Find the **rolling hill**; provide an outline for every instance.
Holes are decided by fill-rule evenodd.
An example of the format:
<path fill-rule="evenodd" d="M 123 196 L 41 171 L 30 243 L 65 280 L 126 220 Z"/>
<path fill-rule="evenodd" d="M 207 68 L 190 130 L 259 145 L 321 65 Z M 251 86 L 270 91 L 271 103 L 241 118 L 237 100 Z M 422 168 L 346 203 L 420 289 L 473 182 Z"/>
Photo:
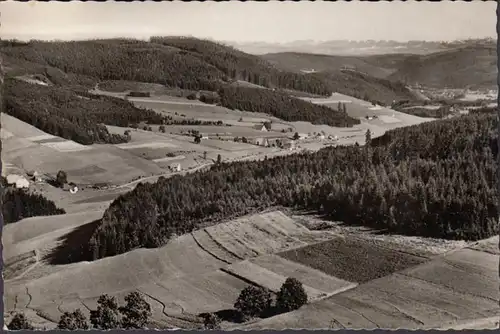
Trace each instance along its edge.
<path fill-rule="evenodd" d="M 356 70 L 378 78 L 385 78 L 397 70 L 398 63 L 410 56 L 405 54 L 366 56 L 343 56 L 316 54 L 293 52 L 285 52 L 281 53 L 271 53 L 260 56 L 280 69 L 299 73 L 305 70 L 315 70 L 316 72 L 340 70 L 346 68 Z"/>
<path fill-rule="evenodd" d="M 5 65 L 9 76 L 16 76 L 28 74 L 41 74 L 53 83 L 67 86 L 76 85 L 91 88 L 98 82 L 116 80 L 159 84 L 174 88 L 215 91 L 226 85 L 238 80 L 269 88 L 276 88 L 327 96 L 334 92 L 349 94 L 353 91 L 343 87 L 351 85 L 352 78 L 347 78 L 339 73 L 331 73 L 338 78 L 328 80 L 315 74 L 302 73 L 281 66 L 264 58 L 246 53 L 229 46 L 206 40 L 182 37 L 154 37 L 147 41 L 124 39 L 96 40 L 72 42 L 46 42 L 36 41 L 26 42 L 0 41 L 2 48 L 1 53 L 5 60 Z M 359 60 L 358 64 L 367 64 L 362 68 L 367 69 L 364 80 L 360 80 L 355 89 L 363 96 L 367 96 L 371 100 L 381 100 L 373 94 L 372 86 L 378 81 L 371 76 L 386 76 L 390 74 L 391 65 L 378 66 L 375 58 L 369 61 Z"/>
<path fill-rule="evenodd" d="M 399 69 L 390 75 L 388 79 L 402 81 L 411 84 L 420 84 L 426 86 L 437 88 L 442 88 L 446 87 L 453 88 L 496 88 L 497 72 L 497 60 L 496 47 L 487 45 L 474 45 L 445 51 L 428 55 L 415 55 L 407 58 L 398 65 Z"/>

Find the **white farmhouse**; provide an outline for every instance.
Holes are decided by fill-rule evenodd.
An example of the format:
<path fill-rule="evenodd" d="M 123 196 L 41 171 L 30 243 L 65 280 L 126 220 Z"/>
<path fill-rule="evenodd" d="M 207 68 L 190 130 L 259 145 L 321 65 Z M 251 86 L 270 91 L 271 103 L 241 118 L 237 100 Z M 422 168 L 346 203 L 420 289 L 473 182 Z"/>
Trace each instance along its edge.
<path fill-rule="evenodd" d="M 181 165 L 179 163 L 175 163 L 171 165 L 170 168 L 172 171 L 176 172 L 180 172 L 181 170 Z"/>
<path fill-rule="evenodd" d="M 17 188 L 29 188 L 29 181 L 25 178 L 23 176 L 14 174 L 11 174 L 7 176 L 7 184 L 15 186 Z"/>

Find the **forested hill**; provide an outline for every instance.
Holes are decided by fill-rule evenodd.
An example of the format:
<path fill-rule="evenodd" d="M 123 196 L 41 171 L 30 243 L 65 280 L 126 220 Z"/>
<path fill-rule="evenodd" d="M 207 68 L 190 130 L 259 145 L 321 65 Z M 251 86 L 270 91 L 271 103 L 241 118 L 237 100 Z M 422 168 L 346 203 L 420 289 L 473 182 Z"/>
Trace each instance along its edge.
<path fill-rule="evenodd" d="M 6 79 L 4 85 L 4 91 L 5 95 L 3 111 L 48 133 L 86 145 L 97 143 L 121 143 L 130 140 L 124 135 L 110 134 L 104 124 L 126 127 L 144 121 L 150 124 L 161 124 L 167 122 L 166 118 L 153 111 L 135 108 L 129 101 L 113 97 L 93 95 L 85 91 L 76 92 L 61 86 L 47 86 L 32 84 L 17 79 Z"/>
<path fill-rule="evenodd" d="M 441 88 L 445 87 L 462 88 L 470 87 L 474 89 L 479 88 L 488 88 L 492 89 L 497 87 L 497 50 L 496 45 L 480 45 L 471 45 L 428 55 L 415 55 L 407 58 L 398 65 L 399 69 L 388 77 L 390 80 L 400 80 L 412 84 L 418 83 L 427 86 Z"/>
<path fill-rule="evenodd" d="M 166 243 L 171 235 L 187 233 L 204 225 L 216 223 L 222 219 L 237 217 L 273 206 L 282 206 L 317 210 L 337 221 L 343 221 L 348 224 L 360 224 L 405 234 L 454 239 L 476 240 L 498 234 L 498 216 L 496 184 L 497 128 L 498 120 L 494 114 L 478 114 L 422 124 L 392 131 L 372 142 L 371 146 L 326 148 L 316 153 L 306 153 L 258 161 L 221 164 L 208 171 L 162 179 L 154 184 L 140 184 L 132 191 L 117 198 L 105 213 L 88 244 L 90 259 L 96 259 L 123 253 L 139 247 L 157 247 Z"/>
<path fill-rule="evenodd" d="M 89 78 L 94 78 L 98 81 L 111 80 L 122 80 L 155 83 L 186 89 L 215 91 L 234 80 L 242 80 L 269 88 L 279 88 L 320 95 L 329 95 L 333 92 L 349 94 L 353 90 L 345 85 L 343 75 L 333 81 L 312 74 L 298 73 L 279 69 L 263 58 L 245 53 L 229 46 L 210 41 L 184 37 L 154 37 L 147 41 L 128 39 L 118 39 L 64 42 L 52 42 L 32 41 L 27 43 L 8 41 L 0 41 L 1 53 L 18 73 L 50 68 L 54 74 L 57 69 L 77 79 L 90 82 Z M 371 101 L 377 98 L 369 96 L 373 90 L 364 91 L 364 83 L 361 79 L 356 88 L 361 95 L 367 95 Z"/>

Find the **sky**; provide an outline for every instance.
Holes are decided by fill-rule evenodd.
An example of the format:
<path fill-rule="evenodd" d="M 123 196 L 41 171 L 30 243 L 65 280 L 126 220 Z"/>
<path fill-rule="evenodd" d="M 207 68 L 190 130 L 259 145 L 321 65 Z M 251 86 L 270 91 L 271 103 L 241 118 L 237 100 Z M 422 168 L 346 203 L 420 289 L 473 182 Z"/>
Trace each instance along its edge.
<path fill-rule="evenodd" d="M 446 41 L 470 38 L 496 37 L 496 1 L 453 2 L 449 1 L 435 2 L 279 2 L 136 2 L 128 3 L 112 2 L 31 2 L 27 3 L 9 1 L 0 3 L 1 20 L 0 37 L 24 39 L 79 39 L 121 37 L 146 38 L 157 35 L 186 35 L 223 41 L 284 43 L 299 40 L 389 40 L 404 41 L 413 40 Z"/>

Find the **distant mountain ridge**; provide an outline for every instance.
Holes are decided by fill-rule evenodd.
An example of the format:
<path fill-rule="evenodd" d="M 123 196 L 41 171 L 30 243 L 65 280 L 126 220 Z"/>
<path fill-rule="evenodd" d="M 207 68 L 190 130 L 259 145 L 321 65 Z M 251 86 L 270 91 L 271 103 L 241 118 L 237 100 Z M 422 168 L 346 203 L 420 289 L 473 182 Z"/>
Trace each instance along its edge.
<path fill-rule="evenodd" d="M 361 41 L 337 40 L 325 41 L 319 41 L 307 40 L 282 43 L 252 42 L 246 43 L 226 41 L 226 43 L 248 53 L 261 55 L 271 53 L 291 52 L 308 53 L 331 55 L 355 55 L 359 56 L 366 55 L 389 54 L 398 53 L 427 54 L 470 45 L 496 45 L 496 40 L 492 38 L 485 38 L 481 39 L 471 39 L 452 41 L 410 41 L 406 42 L 390 41 L 377 41 L 373 40 Z"/>

